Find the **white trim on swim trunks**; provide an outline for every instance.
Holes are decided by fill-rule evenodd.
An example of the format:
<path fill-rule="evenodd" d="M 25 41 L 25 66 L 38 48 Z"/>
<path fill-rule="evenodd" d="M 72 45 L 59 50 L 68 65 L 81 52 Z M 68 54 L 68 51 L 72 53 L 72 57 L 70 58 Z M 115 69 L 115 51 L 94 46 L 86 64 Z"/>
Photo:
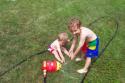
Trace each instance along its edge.
<path fill-rule="evenodd" d="M 55 49 L 50 46 L 49 45 L 48 51 L 51 53 L 55 50 Z"/>

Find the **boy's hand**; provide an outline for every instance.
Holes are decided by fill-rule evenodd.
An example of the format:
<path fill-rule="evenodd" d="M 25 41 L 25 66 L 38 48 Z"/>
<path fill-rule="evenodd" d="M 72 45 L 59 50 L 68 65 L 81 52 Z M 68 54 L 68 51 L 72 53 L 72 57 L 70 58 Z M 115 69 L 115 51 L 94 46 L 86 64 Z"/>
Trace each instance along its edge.
<path fill-rule="evenodd" d="M 73 49 L 70 49 L 69 52 L 69 54 L 73 52 Z"/>
<path fill-rule="evenodd" d="M 69 59 L 71 57 L 69 53 L 68 52 Z"/>
<path fill-rule="evenodd" d="M 73 54 L 73 49 L 70 49 L 69 52 L 69 53 L 70 58 Z"/>
<path fill-rule="evenodd" d="M 72 61 L 75 57 L 73 54 L 71 57 L 71 59 Z"/>
<path fill-rule="evenodd" d="M 71 60 L 73 60 L 75 57 L 73 52 L 71 52 L 70 55 Z"/>
<path fill-rule="evenodd" d="M 72 57 L 73 56 L 73 52 L 69 53 L 69 56 Z"/>

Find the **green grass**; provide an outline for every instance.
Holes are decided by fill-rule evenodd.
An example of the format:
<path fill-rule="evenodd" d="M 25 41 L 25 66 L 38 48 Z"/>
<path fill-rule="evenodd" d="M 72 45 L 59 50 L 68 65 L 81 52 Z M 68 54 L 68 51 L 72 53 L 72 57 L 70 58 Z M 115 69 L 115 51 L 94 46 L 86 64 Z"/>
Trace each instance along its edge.
<path fill-rule="evenodd" d="M 87 77 L 85 81 L 86 83 L 90 82 L 91 83 L 125 83 L 125 64 L 124 66 L 125 60 L 125 51 L 124 53 L 125 47 L 124 41 L 125 33 L 124 25 L 125 21 L 125 1 L 123 0 L 67 0 L 31 0 L 0 0 L 0 74 L 18 62 L 27 57 L 42 50 L 46 50 L 48 46 L 57 36 L 57 34 L 64 31 L 69 33 L 70 37 L 72 37 L 67 28 L 67 23 L 71 17 L 76 17 L 80 18 L 84 26 L 86 26 L 94 20 L 102 16 L 109 16 L 106 18 L 102 19 L 96 23 L 89 27 L 96 32 L 100 38 L 101 42 L 100 49 L 106 44 L 115 30 L 115 25 L 114 20 L 109 17 L 115 17 L 119 22 L 119 29 L 118 33 L 116 37 L 109 46 L 102 57 L 96 62 Z M 17 67 L 0 78 L 0 83 L 43 83 L 42 81 L 43 79 L 42 72 L 40 69 L 42 60 L 52 60 L 55 58 L 48 53 L 46 53 L 34 57 Z M 54 73 L 48 73 L 47 83 L 80 83 L 81 79 L 82 79 L 82 75 L 76 73 L 76 69 L 83 68 L 84 62 L 77 63 L 71 60 L 65 56 L 69 64 L 63 66 L 62 70 L 58 72 Z"/>

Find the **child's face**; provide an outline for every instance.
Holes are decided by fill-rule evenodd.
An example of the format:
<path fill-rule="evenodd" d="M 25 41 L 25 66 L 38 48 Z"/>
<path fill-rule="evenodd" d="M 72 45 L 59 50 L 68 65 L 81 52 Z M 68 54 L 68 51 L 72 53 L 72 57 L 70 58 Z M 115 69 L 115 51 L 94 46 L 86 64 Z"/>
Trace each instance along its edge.
<path fill-rule="evenodd" d="M 68 42 L 61 40 L 63 41 L 59 41 L 61 46 L 65 46 L 67 43 Z"/>
<path fill-rule="evenodd" d="M 78 26 L 74 26 L 70 28 L 72 29 L 70 31 L 73 33 L 71 34 L 78 35 L 80 34 L 80 28 Z"/>

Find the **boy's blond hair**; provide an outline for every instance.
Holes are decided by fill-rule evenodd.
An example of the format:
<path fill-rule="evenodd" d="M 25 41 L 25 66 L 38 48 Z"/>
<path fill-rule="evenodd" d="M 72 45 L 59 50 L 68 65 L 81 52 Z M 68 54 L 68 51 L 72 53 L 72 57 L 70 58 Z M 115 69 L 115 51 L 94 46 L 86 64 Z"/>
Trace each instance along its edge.
<path fill-rule="evenodd" d="M 69 39 L 68 38 L 68 34 L 65 32 L 63 32 L 58 35 L 58 39 L 59 41 L 63 41 L 67 42 Z"/>
<path fill-rule="evenodd" d="M 81 24 L 81 21 L 80 20 L 76 18 L 72 18 L 69 22 L 68 24 L 68 28 L 71 30 L 75 24 L 76 25 L 78 26 L 76 27 L 80 28 Z"/>

